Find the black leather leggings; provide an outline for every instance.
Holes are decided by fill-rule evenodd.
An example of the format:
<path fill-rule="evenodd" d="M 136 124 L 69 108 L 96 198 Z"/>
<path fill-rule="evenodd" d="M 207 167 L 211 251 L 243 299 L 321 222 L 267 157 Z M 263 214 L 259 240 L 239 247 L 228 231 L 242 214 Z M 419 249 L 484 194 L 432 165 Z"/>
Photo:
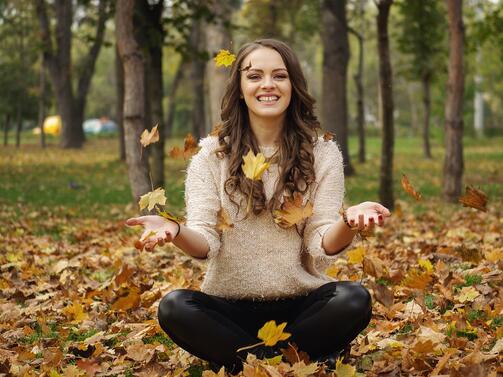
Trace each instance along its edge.
<path fill-rule="evenodd" d="M 248 352 L 253 353 L 260 357 L 270 357 L 278 352 L 280 346 L 285 347 L 287 342 L 294 342 L 300 350 L 307 352 L 313 361 L 340 351 L 349 344 L 369 323 L 372 311 L 370 294 L 361 284 L 354 282 L 329 282 L 305 296 L 271 301 L 231 300 L 187 289 L 180 289 L 170 292 L 161 300 L 158 311 L 159 325 L 175 343 L 193 355 L 216 364 L 225 366 L 227 370 L 236 373 L 240 370 Z M 261 346 L 236 353 L 238 348 L 258 343 L 257 332 L 269 320 L 275 320 L 277 324 L 287 321 L 287 326 L 284 331 L 293 334 L 286 342 L 278 343 L 277 348 Z"/>

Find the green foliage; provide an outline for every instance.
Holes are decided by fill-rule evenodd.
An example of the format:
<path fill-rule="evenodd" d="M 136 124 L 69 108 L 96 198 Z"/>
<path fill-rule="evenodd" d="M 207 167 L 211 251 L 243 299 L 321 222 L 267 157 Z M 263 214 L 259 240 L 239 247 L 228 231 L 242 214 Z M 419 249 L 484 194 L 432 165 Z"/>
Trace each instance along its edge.
<path fill-rule="evenodd" d="M 400 11 L 400 18 L 398 23 L 400 28 L 396 33 L 399 50 L 408 56 L 409 60 L 407 66 L 407 70 L 412 77 L 419 78 L 426 76 L 432 77 L 434 73 L 438 69 L 441 57 L 445 62 L 445 55 L 441 56 L 444 50 L 443 43 L 445 37 L 446 23 L 444 15 L 441 8 L 441 3 L 437 1 L 409 0 L 397 2 L 397 5 Z"/>
<path fill-rule="evenodd" d="M 435 308 L 435 301 L 434 303 L 435 297 L 431 294 L 426 294 L 424 299 L 425 305 L 430 310 Z"/>

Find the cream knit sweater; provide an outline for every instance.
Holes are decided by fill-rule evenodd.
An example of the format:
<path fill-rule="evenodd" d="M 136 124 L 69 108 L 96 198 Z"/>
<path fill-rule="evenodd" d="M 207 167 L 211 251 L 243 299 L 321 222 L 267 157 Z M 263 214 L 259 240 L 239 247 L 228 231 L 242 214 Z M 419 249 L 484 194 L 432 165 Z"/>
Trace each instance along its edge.
<path fill-rule="evenodd" d="M 284 229 L 275 224 L 271 214 L 266 210 L 258 216 L 252 215 L 243 221 L 245 208 L 240 209 L 238 218 L 236 207 L 230 200 L 224 189 L 224 184 L 228 176 L 228 156 L 221 160 L 213 152 L 219 146 L 217 136 L 209 136 L 200 140 L 201 150 L 192 157 L 188 167 L 185 185 L 185 197 L 187 216 L 187 226 L 201 234 L 209 243 L 208 265 L 201 291 L 209 294 L 232 299 L 244 299 L 267 300 L 305 295 L 322 285 L 333 280 L 321 272 L 341 255 L 328 256 L 322 246 L 322 237 L 329 227 L 339 219 L 339 210 L 343 202 L 344 192 L 344 180 L 342 155 L 336 143 L 319 138 L 314 147 L 316 187 L 312 195 L 313 215 L 299 226 L 303 239 L 294 228 Z M 279 173 L 278 164 L 272 164 L 262 177 L 267 200 L 271 199 Z M 234 227 L 219 234 L 216 229 L 217 213 L 222 206 L 228 212 Z M 275 147 L 261 147 L 262 152 L 267 158 L 275 152 Z M 241 196 L 235 196 L 238 203 Z"/>

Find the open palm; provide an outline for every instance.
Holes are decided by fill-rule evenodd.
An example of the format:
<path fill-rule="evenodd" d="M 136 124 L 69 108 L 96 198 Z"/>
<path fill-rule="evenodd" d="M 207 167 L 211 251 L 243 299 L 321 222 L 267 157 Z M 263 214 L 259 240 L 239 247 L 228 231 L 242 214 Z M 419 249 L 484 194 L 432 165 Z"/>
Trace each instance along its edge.
<path fill-rule="evenodd" d="M 144 227 L 144 231 L 138 242 L 136 244 L 139 249 L 152 250 L 157 244 L 162 246 L 167 242 L 171 242 L 177 233 L 179 225 L 160 216 L 154 215 L 148 215 L 128 219 L 125 225 L 132 226 L 141 225 Z"/>

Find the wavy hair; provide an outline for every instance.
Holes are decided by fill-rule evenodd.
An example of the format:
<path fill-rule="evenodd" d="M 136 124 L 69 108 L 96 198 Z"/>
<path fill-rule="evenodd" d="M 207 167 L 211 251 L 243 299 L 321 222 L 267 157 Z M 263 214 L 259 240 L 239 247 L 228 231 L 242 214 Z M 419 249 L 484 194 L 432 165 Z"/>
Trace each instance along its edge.
<path fill-rule="evenodd" d="M 316 100 L 307 92 L 307 83 L 297 57 L 291 48 L 283 42 L 272 39 L 261 39 L 243 45 L 239 51 L 230 73 L 230 77 L 221 103 L 221 115 L 222 121 L 214 131 L 218 136 L 220 146 L 215 152 L 220 159 L 229 156 L 229 176 L 224 185 L 226 192 L 230 199 L 237 207 L 238 214 L 241 206 L 235 200 L 236 189 L 246 197 L 253 192 L 252 205 L 252 211 L 256 216 L 266 209 L 272 211 L 279 208 L 282 202 L 281 197 L 285 191 L 288 196 L 292 195 L 296 192 L 304 194 L 310 189 L 315 181 L 313 145 L 318 136 L 319 122 L 314 114 L 313 107 Z M 260 152 L 257 141 L 250 126 L 248 110 L 245 100 L 240 98 L 241 73 L 247 69 L 241 67 L 244 60 L 251 52 L 260 48 L 272 48 L 280 54 L 288 72 L 292 88 L 291 100 L 286 111 L 285 124 L 282 132 L 278 153 L 278 163 L 280 167 L 280 178 L 275 191 L 270 201 L 266 204 L 266 197 L 262 180 L 254 181 L 245 177 L 241 168 L 242 158 L 250 149 L 256 154 Z"/>

